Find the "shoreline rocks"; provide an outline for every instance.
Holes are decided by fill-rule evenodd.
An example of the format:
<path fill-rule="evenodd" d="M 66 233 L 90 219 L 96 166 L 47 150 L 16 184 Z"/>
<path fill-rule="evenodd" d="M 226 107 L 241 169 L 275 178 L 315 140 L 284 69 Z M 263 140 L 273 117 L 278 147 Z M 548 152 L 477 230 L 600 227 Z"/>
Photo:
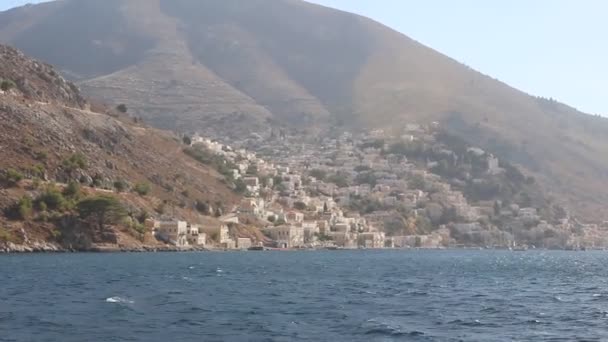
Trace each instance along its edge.
<path fill-rule="evenodd" d="M 114 245 L 99 245 L 84 249 L 75 249 L 67 248 L 50 243 L 42 242 L 32 242 L 34 243 L 24 245 L 20 244 L 15 244 L 11 242 L 0 244 L 0 254 L 14 254 L 37 253 L 73 253 L 77 252 L 88 253 L 138 253 L 161 252 L 195 252 L 210 251 L 211 249 L 205 247 L 193 246 L 186 247 L 168 246 L 147 246 L 129 247 Z"/>

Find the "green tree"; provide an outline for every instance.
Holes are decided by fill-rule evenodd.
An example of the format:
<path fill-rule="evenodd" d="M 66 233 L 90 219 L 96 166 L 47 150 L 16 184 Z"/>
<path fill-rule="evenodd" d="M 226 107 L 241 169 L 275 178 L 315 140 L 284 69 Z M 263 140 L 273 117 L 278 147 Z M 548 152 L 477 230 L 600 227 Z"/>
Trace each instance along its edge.
<path fill-rule="evenodd" d="M 123 220 L 127 216 L 127 212 L 121 202 L 113 196 L 97 196 L 96 197 L 86 198 L 78 203 L 77 208 L 80 218 L 91 222 L 96 225 L 99 231 L 103 231 L 107 225 L 117 224 Z"/>
<path fill-rule="evenodd" d="M 300 210 L 302 211 L 307 209 L 307 205 L 303 202 L 301 202 L 297 201 L 299 202 L 295 202 L 293 206 L 295 209 Z"/>
<path fill-rule="evenodd" d="M 335 184 L 337 186 L 341 188 L 347 187 L 349 184 L 348 185 L 348 180 L 346 175 L 342 173 L 337 173 L 329 177 L 328 181 Z"/>
<path fill-rule="evenodd" d="M 241 179 L 237 179 L 235 182 L 235 190 L 234 190 L 236 193 L 243 194 L 247 191 L 247 186 L 243 180 Z"/>
<path fill-rule="evenodd" d="M 375 187 L 377 183 L 377 178 L 374 174 L 373 172 L 362 172 L 364 173 L 359 173 L 355 178 L 355 183 L 360 185 L 363 184 L 367 184 L 371 186 L 371 187 Z"/>
<path fill-rule="evenodd" d="M 258 172 L 258 169 L 256 165 L 249 165 L 249 166 L 246 172 L 247 175 L 256 176 L 257 176 Z"/>
<path fill-rule="evenodd" d="M 184 145 L 186 145 L 190 146 L 192 143 L 192 139 L 188 136 L 183 136 L 182 141 Z"/>
<path fill-rule="evenodd" d="M 324 181 L 327 175 L 325 171 L 318 169 L 312 169 L 314 170 L 310 171 L 310 176 L 316 178 L 317 180 Z"/>
<path fill-rule="evenodd" d="M 421 190 L 423 190 L 424 189 L 426 184 L 424 178 L 420 175 L 415 175 L 411 177 L 411 178 L 408 182 L 408 187 L 412 189 Z"/>

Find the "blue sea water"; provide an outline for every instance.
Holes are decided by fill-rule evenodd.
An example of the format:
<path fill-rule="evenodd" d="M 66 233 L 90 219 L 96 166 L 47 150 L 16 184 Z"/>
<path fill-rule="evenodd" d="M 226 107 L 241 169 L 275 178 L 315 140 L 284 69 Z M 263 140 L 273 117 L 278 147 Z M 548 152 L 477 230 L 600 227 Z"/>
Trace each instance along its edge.
<path fill-rule="evenodd" d="M 232 253 L 0 255 L 0 341 L 396 341 L 608 341 L 608 252 L 501 251 L 411 251 L 237 252 Z"/>

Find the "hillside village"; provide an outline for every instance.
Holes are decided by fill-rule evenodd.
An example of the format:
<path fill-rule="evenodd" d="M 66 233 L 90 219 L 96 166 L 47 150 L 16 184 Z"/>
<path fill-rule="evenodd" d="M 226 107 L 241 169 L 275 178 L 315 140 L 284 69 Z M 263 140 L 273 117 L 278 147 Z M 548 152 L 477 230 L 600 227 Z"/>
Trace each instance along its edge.
<path fill-rule="evenodd" d="M 582 223 L 557 204 L 547 200 L 534 185 L 534 180 L 521 174 L 516 167 L 504 162 L 484 150 L 454 141 L 434 123 L 427 126 L 413 124 L 405 125 L 402 136 L 392 141 L 385 140 L 386 132 L 378 131 L 357 135 L 345 133 L 333 138 L 304 138 L 300 136 L 288 136 L 283 130 L 273 131 L 267 139 L 256 134 L 231 146 L 195 135 L 189 142 L 196 156 L 209 163 L 213 156 L 220 158 L 219 169 L 245 197 L 235 209 L 223 218 L 226 222 L 257 222 L 268 239 L 267 246 L 283 248 L 411 248 L 477 247 L 510 248 L 567 248 L 600 247 L 606 245 L 606 226 Z M 226 233 L 220 243 L 227 248 L 256 245 L 263 242 L 240 239 L 238 243 Z M 466 170 L 462 176 L 452 168 Z"/>
<path fill-rule="evenodd" d="M 113 109 L 85 102 L 75 85 L 66 81 L 49 66 L 30 59 L 14 49 L 4 47 L 2 52 L 11 63 L 5 65 L 1 96 L 6 133 L 1 138 L 6 167 L 0 170 L 3 217 L 0 240 L 7 250 L 38 246 L 40 241 L 51 241 L 70 249 L 88 250 L 99 247 L 155 250 L 173 246 L 178 249 L 346 248 L 419 248 L 474 247 L 503 248 L 602 248 L 608 245 L 608 226 L 601 222 L 591 223 L 570 215 L 559 199 L 543 191 L 534 178 L 521 172 L 518 167 L 456 137 L 438 123 L 402 125 L 398 134 L 381 130 L 350 132 L 332 127 L 325 132 L 305 133 L 282 128 L 269 122 L 267 134 L 249 133 L 225 142 L 196 134 L 181 136 L 144 127 L 137 118 L 127 116 L 127 106 Z M 94 224 L 94 218 L 106 209 L 115 209 L 117 214 L 113 222 Z M 41 249 L 57 249 L 57 245 L 44 245 Z M 100 212 L 92 212 L 88 205 L 96 205 Z"/>

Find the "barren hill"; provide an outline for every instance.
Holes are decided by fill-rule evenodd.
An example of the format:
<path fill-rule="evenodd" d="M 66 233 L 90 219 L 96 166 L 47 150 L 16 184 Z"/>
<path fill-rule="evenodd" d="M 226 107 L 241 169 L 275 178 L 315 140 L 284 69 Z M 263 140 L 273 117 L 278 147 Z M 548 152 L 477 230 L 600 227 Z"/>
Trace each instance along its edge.
<path fill-rule="evenodd" d="M 0 13 L 0 41 L 12 44 L 59 67 L 91 95 L 98 96 L 111 103 L 127 103 L 135 115 L 142 116 L 158 127 L 180 130 L 235 134 L 251 131 L 264 131 L 272 121 L 302 127 L 338 124 L 351 128 L 390 128 L 393 133 L 409 122 L 441 121 L 444 126 L 473 143 L 523 166 L 560 200 L 589 217 L 604 218 L 600 211 L 608 201 L 608 138 L 608 120 L 584 114 L 554 101 L 535 98 L 467 67 L 403 35 L 367 18 L 295 0 L 62 0 Z"/>

